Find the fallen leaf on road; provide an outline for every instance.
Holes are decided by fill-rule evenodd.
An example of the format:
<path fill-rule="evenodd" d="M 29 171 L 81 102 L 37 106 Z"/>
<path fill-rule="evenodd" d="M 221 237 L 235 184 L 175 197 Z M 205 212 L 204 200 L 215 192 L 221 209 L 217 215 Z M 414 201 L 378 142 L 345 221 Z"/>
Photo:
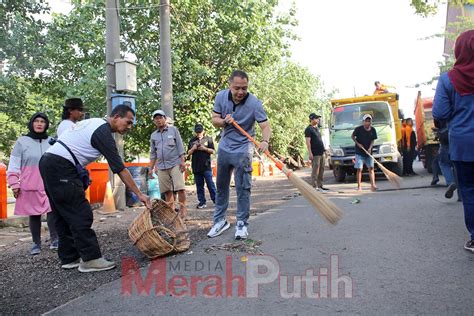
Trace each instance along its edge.
<path fill-rule="evenodd" d="M 263 241 L 258 241 L 250 239 L 246 239 L 246 240 L 242 242 L 240 241 L 232 243 L 226 243 L 219 245 L 212 245 L 205 248 L 205 252 L 210 253 L 211 251 L 224 250 L 231 252 L 245 253 L 252 254 L 264 254 L 259 248 Z"/>

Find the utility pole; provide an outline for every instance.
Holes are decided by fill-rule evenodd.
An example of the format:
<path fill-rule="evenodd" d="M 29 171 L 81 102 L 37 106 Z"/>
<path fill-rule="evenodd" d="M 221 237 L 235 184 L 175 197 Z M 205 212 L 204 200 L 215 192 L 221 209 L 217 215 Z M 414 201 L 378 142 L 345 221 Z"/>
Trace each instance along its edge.
<path fill-rule="evenodd" d="M 171 58 L 170 29 L 170 0 L 160 0 L 160 67 L 161 89 L 162 108 L 167 116 L 174 120 L 173 102 L 172 83 Z"/>
<path fill-rule="evenodd" d="M 112 110 L 112 94 L 115 90 L 116 81 L 115 66 L 115 59 L 120 59 L 120 37 L 119 14 L 119 2 L 115 0 L 106 0 L 106 67 L 107 85 L 106 89 L 107 107 L 107 114 L 109 117 Z M 117 175 L 114 175 L 109 167 L 109 177 L 113 190 L 116 209 L 125 209 L 125 186 Z M 115 132 L 114 136 L 120 156 L 124 158 L 123 145 L 123 136 Z"/>

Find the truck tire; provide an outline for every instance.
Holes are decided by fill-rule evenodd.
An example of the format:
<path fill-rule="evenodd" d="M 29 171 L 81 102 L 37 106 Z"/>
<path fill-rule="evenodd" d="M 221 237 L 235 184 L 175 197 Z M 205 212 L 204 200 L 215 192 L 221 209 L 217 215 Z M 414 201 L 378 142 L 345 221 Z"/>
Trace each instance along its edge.
<path fill-rule="evenodd" d="M 393 172 L 399 176 L 402 176 L 403 172 L 403 163 L 401 157 L 396 164 L 391 163 L 389 166 L 387 166 L 388 169 Z"/>
<path fill-rule="evenodd" d="M 333 166 L 333 173 L 336 181 L 341 183 L 344 182 L 346 176 L 346 172 L 343 167 L 342 169 L 340 166 Z"/>

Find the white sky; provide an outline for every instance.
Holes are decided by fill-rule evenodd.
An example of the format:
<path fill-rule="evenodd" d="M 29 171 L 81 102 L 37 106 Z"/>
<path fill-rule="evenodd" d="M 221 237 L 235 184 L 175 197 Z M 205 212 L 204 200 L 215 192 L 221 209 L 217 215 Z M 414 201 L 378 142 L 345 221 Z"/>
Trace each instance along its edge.
<path fill-rule="evenodd" d="M 407 88 L 404 87 L 428 81 L 438 73 L 437 61 L 441 61 L 444 41 L 440 38 L 420 40 L 425 37 L 444 32 L 446 17 L 446 5 L 442 5 L 437 15 L 433 17 L 425 18 L 415 15 L 409 0 L 294 0 L 297 7 L 297 18 L 299 22 L 296 32 L 301 40 L 292 46 L 293 60 L 308 68 L 313 73 L 319 75 L 328 89 L 337 88 L 340 92 L 335 96 L 341 98 L 354 96 L 354 89 L 358 95 L 372 94 L 374 90 L 374 81 L 378 80 L 384 84 L 395 86 L 400 96 L 400 104 L 406 116 L 413 116 L 414 100 L 420 88 L 423 96 L 434 96 L 433 87 Z M 281 0 L 280 10 L 288 9 L 293 0 Z"/>

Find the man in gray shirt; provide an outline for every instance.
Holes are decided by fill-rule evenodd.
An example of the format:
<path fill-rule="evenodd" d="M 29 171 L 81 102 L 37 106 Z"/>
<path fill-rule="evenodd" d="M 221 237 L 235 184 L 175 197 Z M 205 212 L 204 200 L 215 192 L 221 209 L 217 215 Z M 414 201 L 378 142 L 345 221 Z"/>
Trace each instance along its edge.
<path fill-rule="evenodd" d="M 185 167 L 184 157 L 185 151 L 180 134 L 177 128 L 167 124 L 165 112 L 161 110 L 156 110 L 152 115 L 153 121 L 158 129 L 152 133 L 150 139 L 150 154 L 149 177 L 153 179 L 153 171 L 156 169 L 160 185 L 160 191 L 165 194 L 166 202 L 174 202 L 174 192 L 178 191 L 178 198 L 180 206 L 180 216 L 184 219 L 187 215 L 184 175 Z"/>
<path fill-rule="evenodd" d="M 252 159 L 255 145 L 231 124 L 234 120 L 247 132 L 253 137 L 255 133 L 255 123 L 257 122 L 262 131 L 262 138 L 258 150 L 262 152 L 267 151 L 271 133 L 271 129 L 261 101 L 247 91 L 248 87 L 248 77 L 246 73 L 239 70 L 234 70 L 229 79 L 229 89 L 220 91 L 216 96 L 212 118 L 212 122 L 215 127 L 223 128 L 222 136 L 218 148 L 217 173 L 217 186 L 216 205 L 214 213 L 213 226 L 207 235 L 209 237 L 216 237 L 229 228 L 230 224 L 226 221 L 225 217 L 229 202 L 229 190 L 231 174 L 233 171 L 237 196 L 237 222 L 235 236 L 237 240 L 248 238 L 247 222 L 250 210 L 250 197 L 252 177 Z"/>

